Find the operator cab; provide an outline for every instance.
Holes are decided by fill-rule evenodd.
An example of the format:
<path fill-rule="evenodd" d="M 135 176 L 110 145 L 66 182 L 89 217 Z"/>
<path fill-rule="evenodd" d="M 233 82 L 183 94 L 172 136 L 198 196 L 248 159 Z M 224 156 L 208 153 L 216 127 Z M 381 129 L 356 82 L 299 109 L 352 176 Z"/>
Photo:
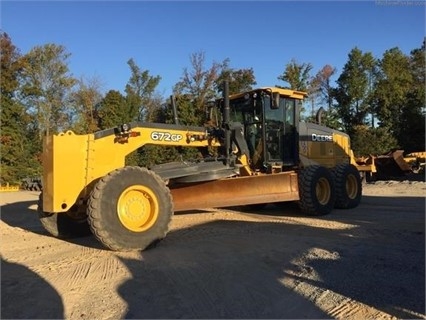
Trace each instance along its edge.
<path fill-rule="evenodd" d="M 299 114 L 302 100 L 306 94 L 302 92 L 272 87 L 256 89 L 251 91 L 230 96 L 230 122 L 238 122 L 242 124 L 244 138 L 247 143 L 250 156 L 252 169 L 263 171 L 273 168 L 280 168 L 280 170 L 284 170 L 292 168 L 298 165 L 299 160 L 298 153 L 298 134 Z"/>

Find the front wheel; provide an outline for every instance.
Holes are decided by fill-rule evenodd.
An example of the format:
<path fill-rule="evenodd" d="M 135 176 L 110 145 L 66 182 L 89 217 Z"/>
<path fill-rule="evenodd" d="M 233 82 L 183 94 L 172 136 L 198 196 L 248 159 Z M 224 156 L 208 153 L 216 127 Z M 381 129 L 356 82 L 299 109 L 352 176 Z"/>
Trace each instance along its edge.
<path fill-rule="evenodd" d="M 324 167 L 317 165 L 313 165 L 301 170 L 299 177 L 299 194 L 300 198 L 299 202 L 299 206 L 303 213 L 311 215 L 324 215 L 330 213 L 334 206 L 336 197 L 333 178 L 329 170 Z"/>
<path fill-rule="evenodd" d="M 360 174 L 356 167 L 350 164 L 339 164 L 332 171 L 334 178 L 336 189 L 336 200 L 335 207 L 343 209 L 354 208 L 358 206 L 361 200 L 362 194 L 362 183 L 361 179 Z"/>
<path fill-rule="evenodd" d="M 144 168 L 136 167 L 125 167 L 110 173 L 98 181 L 91 193 L 88 203 L 88 218 L 91 229 L 96 238 L 108 248 L 119 251 L 143 250 L 162 239 L 166 236 L 173 213 L 173 204 L 170 192 L 163 180 L 154 172 Z"/>

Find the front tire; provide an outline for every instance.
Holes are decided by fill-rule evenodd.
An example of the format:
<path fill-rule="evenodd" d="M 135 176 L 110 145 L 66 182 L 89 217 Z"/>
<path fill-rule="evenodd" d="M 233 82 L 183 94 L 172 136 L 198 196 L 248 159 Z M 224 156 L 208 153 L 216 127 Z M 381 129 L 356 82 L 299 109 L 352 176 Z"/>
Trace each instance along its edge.
<path fill-rule="evenodd" d="M 152 171 L 145 168 L 135 167 L 125 167 L 110 173 L 98 181 L 91 193 L 88 203 L 88 218 L 91 230 L 97 239 L 104 245 L 112 250 L 120 251 L 143 250 L 159 241 L 166 236 L 173 213 L 173 204 L 170 191 L 162 179 Z"/>
<path fill-rule="evenodd" d="M 41 192 L 39 196 L 38 205 L 37 209 L 40 221 L 44 228 L 53 236 L 59 238 L 64 239 L 87 236 L 91 234 L 91 230 L 87 221 L 87 216 L 85 212 L 85 208 L 74 205 L 69 211 L 61 213 L 51 213 L 43 211 L 43 193 Z"/>
<path fill-rule="evenodd" d="M 362 194 L 362 183 L 361 178 L 359 172 L 356 167 L 350 164 L 339 164 L 333 169 L 333 173 L 336 189 L 336 201 L 335 206 L 336 208 L 345 209 L 354 208 L 358 206 L 361 200 Z"/>
<path fill-rule="evenodd" d="M 300 194 L 299 206 L 303 213 L 316 216 L 323 215 L 330 213 L 334 206 L 336 197 L 333 178 L 329 170 L 324 167 L 317 165 L 313 165 L 301 170 L 299 177 L 299 196 Z"/>

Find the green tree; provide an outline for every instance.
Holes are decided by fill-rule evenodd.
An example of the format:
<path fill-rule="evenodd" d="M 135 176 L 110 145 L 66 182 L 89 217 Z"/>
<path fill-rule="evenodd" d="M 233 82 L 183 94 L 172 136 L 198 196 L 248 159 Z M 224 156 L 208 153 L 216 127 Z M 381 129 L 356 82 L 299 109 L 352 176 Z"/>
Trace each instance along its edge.
<path fill-rule="evenodd" d="M 205 121 L 205 107 L 208 102 L 218 97 L 215 85 L 218 78 L 222 70 L 224 63 L 213 62 L 210 68 L 205 68 L 205 56 L 204 52 L 198 52 L 191 55 L 190 57 L 191 69 L 185 68 L 181 79 L 174 87 L 174 95 L 178 97 L 182 95 L 186 97 L 179 99 L 177 106 L 179 113 L 193 115 L 194 113 L 197 117 L 193 120 L 182 118 L 183 123 L 194 125 L 202 125 Z M 191 110 L 182 110 L 186 108 L 193 109 Z"/>
<path fill-rule="evenodd" d="M 357 125 L 361 125 L 366 123 L 366 118 L 367 114 L 371 113 L 371 107 L 370 102 L 373 84 L 372 83 L 374 69 L 376 61 L 370 52 L 364 53 L 359 49 L 355 47 L 348 55 L 348 60 L 344 66 L 343 71 L 337 81 L 337 87 L 334 91 L 333 96 L 336 101 L 336 108 L 341 119 L 344 130 L 351 135 L 353 134 L 353 128 Z"/>
<path fill-rule="evenodd" d="M 43 134 L 49 134 L 61 131 L 70 126 L 70 110 L 67 100 L 76 81 L 69 72 L 68 65 L 68 60 L 70 56 L 63 45 L 47 44 L 42 46 L 37 46 L 32 49 L 23 57 L 25 64 L 22 75 L 22 93 L 28 113 L 32 115 L 34 125 L 40 140 Z"/>
<path fill-rule="evenodd" d="M 316 121 L 316 114 L 321 107 L 324 111 L 321 115 L 321 122 L 322 124 L 334 129 L 341 129 L 341 124 L 339 120 L 339 116 L 336 109 L 333 105 L 333 91 L 334 89 L 331 84 L 331 78 L 336 74 L 336 69 L 330 65 L 325 65 L 322 69 L 318 71 L 316 75 L 311 79 L 309 86 L 309 92 L 311 92 L 307 100 L 311 100 L 312 106 L 312 114 L 308 121 Z"/>
<path fill-rule="evenodd" d="M 248 91 L 253 89 L 253 86 L 257 84 L 254 73 L 253 68 L 236 69 L 229 67 L 229 59 L 226 59 L 223 63 L 221 72 L 215 82 L 216 91 L 222 95 L 223 89 L 223 84 L 224 80 L 228 80 L 229 84 L 229 93 L 232 94 Z"/>
<path fill-rule="evenodd" d="M 164 99 L 162 95 L 156 92 L 149 97 L 149 99 L 146 99 L 145 105 L 145 109 L 146 111 L 144 117 L 144 121 L 149 122 L 156 122 L 165 123 L 166 121 L 164 109 Z"/>
<path fill-rule="evenodd" d="M 380 68 L 380 73 L 375 92 L 374 107 L 380 121 L 380 126 L 388 129 L 397 140 L 399 148 L 403 149 L 407 152 L 424 150 L 425 132 L 425 50 L 423 44 L 422 48 L 413 50 L 409 56 L 405 55 L 399 48 L 393 48 L 385 52 L 382 58 L 379 62 Z"/>
<path fill-rule="evenodd" d="M 426 53 L 424 41 L 422 47 L 411 51 L 409 59 L 410 71 L 413 81 L 406 95 L 406 102 L 401 111 L 400 122 L 398 127 L 397 138 L 399 143 L 407 153 L 425 150 L 425 109 L 426 103 L 425 99 L 426 95 L 425 84 L 426 83 L 425 74 L 426 67 L 425 64 L 425 57 Z"/>
<path fill-rule="evenodd" d="M 312 81 L 316 84 L 315 86 L 317 87 L 320 94 L 320 100 L 321 106 L 323 106 L 326 110 L 330 110 L 333 106 L 333 88 L 331 84 L 331 80 L 333 76 L 334 76 L 336 72 L 336 68 L 331 66 L 327 64 L 322 69 L 318 71 L 316 75 Z"/>
<path fill-rule="evenodd" d="M 0 35 L 0 45 L 1 71 L 0 75 L 1 91 L 0 101 L 1 105 L 1 131 L 0 135 L 1 149 L 1 169 L 0 184 L 9 183 L 15 184 L 20 182 L 22 178 L 38 174 L 40 167 L 35 155 L 30 153 L 31 150 L 26 131 L 30 117 L 26 115 L 24 107 L 17 98 L 17 94 L 19 87 L 19 78 L 23 68 L 23 61 L 18 49 L 13 44 L 8 34 L 2 32 Z"/>
<path fill-rule="evenodd" d="M 306 90 L 308 94 L 306 98 L 305 99 L 305 105 L 310 103 L 310 115 L 306 118 L 314 120 L 317 117 L 315 117 L 317 109 L 321 108 L 320 97 L 320 89 L 319 85 L 320 85 L 316 78 L 311 78 L 310 82 L 309 82 L 307 90 Z M 305 108 L 303 108 L 303 111 L 305 111 Z M 309 106 L 306 108 L 309 109 Z"/>
<path fill-rule="evenodd" d="M 276 85 L 278 87 L 301 91 L 308 93 L 308 97 L 306 98 L 300 111 L 301 118 L 309 121 L 314 118 L 315 101 L 317 97 L 317 90 L 316 83 L 312 82 L 311 71 L 313 68 L 312 64 L 308 63 L 299 63 L 294 57 L 287 65 L 286 63 L 285 69 L 278 79 L 285 82 L 289 84 L 288 86 L 284 86 Z M 307 109 L 311 110 L 310 114 L 306 116 L 304 115 Z M 310 104 L 310 107 L 305 105 Z"/>
<path fill-rule="evenodd" d="M 410 62 L 408 57 L 398 48 L 393 48 L 383 53 L 383 58 L 379 61 L 380 73 L 375 92 L 375 108 L 380 120 L 380 126 L 389 128 L 394 132 L 397 130 L 400 119 L 402 109 L 406 102 L 407 93 L 411 90 L 413 82 L 412 74 L 410 71 Z"/>
<path fill-rule="evenodd" d="M 397 140 L 394 138 L 392 136 L 388 129 L 383 127 L 372 128 L 366 125 L 358 125 L 354 127 L 354 132 L 353 136 L 351 140 L 351 146 L 354 151 L 355 156 L 360 157 L 360 156 L 377 155 L 383 154 L 396 147 L 397 145 Z"/>
<path fill-rule="evenodd" d="M 286 66 L 284 72 L 277 78 L 289 84 L 289 89 L 302 91 L 307 92 L 310 86 L 311 78 L 310 72 L 313 68 L 312 64 L 308 63 L 299 63 L 296 59 L 292 59 Z"/>
<path fill-rule="evenodd" d="M 99 104 L 97 108 L 97 112 L 99 121 L 98 127 L 102 130 L 120 125 L 124 123 L 132 122 L 132 115 L 128 112 L 125 98 L 119 91 L 113 90 L 109 90 L 105 96 Z"/>
<path fill-rule="evenodd" d="M 148 70 L 142 70 L 132 58 L 126 63 L 129 65 L 131 72 L 131 76 L 126 86 L 125 91 L 126 95 L 125 99 L 127 112 L 132 121 L 154 121 L 163 100 L 159 95 L 155 93 L 156 88 L 161 80 L 161 76 L 151 76 Z M 126 163 L 130 165 L 147 165 L 156 163 L 157 153 L 161 154 L 165 151 L 159 149 L 160 147 L 152 148 L 148 146 L 145 146 L 127 156 Z"/>
<path fill-rule="evenodd" d="M 161 76 L 151 76 L 148 70 L 143 70 L 137 65 L 133 59 L 129 59 L 128 64 L 131 71 L 131 76 L 125 88 L 127 108 L 129 114 L 132 119 L 142 121 L 147 120 L 149 113 L 152 113 L 154 108 L 158 107 L 158 99 L 153 99 L 154 92 L 161 79 Z"/>
<path fill-rule="evenodd" d="M 182 77 L 175 85 L 173 89 L 173 95 L 175 99 L 180 124 L 190 126 L 199 126 L 204 124 L 207 119 L 206 114 L 206 106 L 210 101 L 215 100 L 218 96 L 216 89 L 216 82 L 223 68 L 225 62 L 221 63 L 213 62 L 210 68 L 205 68 L 205 56 L 204 52 L 198 52 L 190 55 L 190 68 L 184 68 Z M 159 156 L 157 156 L 157 161 L 163 160 L 186 159 L 184 160 L 193 159 L 199 157 L 199 152 L 193 148 L 170 148 L 165 151 Z M 174 122 L 171 110 L 170 105 L 164 109 L 165 122 L 172 123 Z"/>
<path fill-rule="evenodd" d="M 102 86 L 101 81 L 97 78 L 80 78 L 78 81 L 76 90 L 72 92 L 71 96 L 70 103 L 74 110 L 73 115 L 72 127 L 75 132 L 81 134 L 92 133 L 98 130 L 99 118 L 97 110 L 97 105 L 101 102 L 103 97 L 101 90 Z"/>

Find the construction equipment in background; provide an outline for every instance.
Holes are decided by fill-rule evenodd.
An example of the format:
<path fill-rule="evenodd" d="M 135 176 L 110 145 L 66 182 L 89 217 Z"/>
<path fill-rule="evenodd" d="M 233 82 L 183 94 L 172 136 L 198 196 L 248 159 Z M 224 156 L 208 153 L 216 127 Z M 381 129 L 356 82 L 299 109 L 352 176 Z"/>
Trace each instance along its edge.
<path fill-rule="evenodd" d="M 350 140 L 346 134 L 319 125 L 300 123 L 299 116 L 302 101 L 307 94 L 303 92 L 273 87 L 265 87 L 230 96 L 227 82 L 225 82 L 222 99 L 218 100 L 212 114 L 217 114 L 217 121 L 209 121 L 207 125 L 199 127 L 191 127 L 175 124 L 144 123 L 138 122 L 121 125 L 91 134 L 77 135 L 70 131 L 44 137 L 43 146 L 43 191 L 40 196 L 38 209 L 41 222 L 47 231 L 54 236 L 63 238 L 93 233 L 98 240 L 111 250 L 143 250 L 165 237 L 174 212 L 201 208 L 243 205 L 259 205 L 297 200 L 303 213 L 311 215 L 328 214 L 335 207 L 345 209 L 357 207 L 363 194 L 359 172 L 351 162 Z M 202 159 L 161 164 L 148 168 L 125 166 L 125 156 L 146 145 L 161 145 L 199 148 Z M 173 118 L 178 119 L 176 111 Z"/>
<path fill-rule="evenodd" d="M 402 178 L 416 174 L 420 174 L 424 170 L 425 162 L 425 158 L 426 152 L 417 152 L 404 155 L 404 150 L 392 150 L 384 154 L 379 155 L 374 158 L 375 163 L 377 167 L 377 171 L 375 177 L 376 180 L 386 180 Z"/>
<path fill-rule="evenodd" d="M 368 157 L 352 158 L 356 163 L 356 166 L 361 173 L 365 181 L 368 182 L 378 180 L 386 180 L 410 178 L 416 178 L 420 179 L 423 178 L 422 174 L 424 174 L 426 152 L 415 152 L 404 155 L 404 150 L 395 149 L 379 155 L 369 155 Z"/>
<path fill-rule="evenodd" d="M 13 192 L 18 191 L 20 190 L 19 186 L 15 185 L 9 185 L 9 183 L 5 184 L 7 185 L 0 185 L 0 192 Z"/>
<path fill-rule="evenodd" d="M 40 177 L 36 177 L 38 178 L 27 178 L 23 179 L 21 185 L 21 189 L 29 191 L 42 191 L 42 178 Z"/>
<path fill-rule="evenodd" d="M 351 163 L 357 168 L 360 173 L 363 182 L 368 182 L 372 181 L 374 176 L 376 175 L 377 169 L 375 162 L 375 157 L 371 155 L 367 157 L 360 157 L 356 158 L 352 151 L 351 156 Z"/>
<path fill-rule="evenodd" d="M 418 174 L 423 173 L 425 172 L 426 160 L 426 151 L 421 151 L 423 152 L 413 152 L 408 154 L 404 156 L 404 161 L 410 165 L 411 167 L 411 171 L 414 173 Z"/>
<path fill-rule="evenodd" d="M 404 150 L 394 150 L 382 155 L 376 156 L 374 160 L 377 168 L 376 176 L 376 180 L 387 180 L 396 177 L 403 176 L 411 172 L 411 166 L 405 161 L 403 156 Z"/>
<path fill-rule="evenodd" d="M 0 191 L 4 192 L 17 191 L 23 190 L 30 191 L 41 191 L 42 189 L 42 179 L 40 178 L 27 178 L 23 179 L 20 185 L 10 185 L 8 182 L 6 185 L 0 186 Z"/>

